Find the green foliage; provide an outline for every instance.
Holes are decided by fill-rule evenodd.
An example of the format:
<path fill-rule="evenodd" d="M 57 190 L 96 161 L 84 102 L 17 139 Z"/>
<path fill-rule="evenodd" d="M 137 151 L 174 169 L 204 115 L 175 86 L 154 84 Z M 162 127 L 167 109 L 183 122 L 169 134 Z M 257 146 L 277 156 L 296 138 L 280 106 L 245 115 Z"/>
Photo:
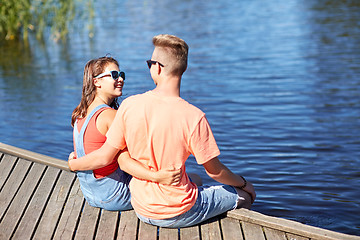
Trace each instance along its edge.
<path fill-rule="evenodd" d="M 83 16 L 82 12 L 89 12 L 88 16 L 92 18 L 94 16 L 91 1 L 81 0 L 5 0 L 0 3 L 0 40 L 4 39 L 9 40 L 23 38 L 24 40 L 28 39 L 29 32 L 35 32 L 38 39 L 43 38 L 48 29 L 51 29 L 51 35 L 56 40 L 60 39 L 64 40 L 69 32 L 69 28 L 70 24 L 77 15 Z M 87 11 L 76 6 L 76 1 L 78 2 L 86 1 Z M 80 8 L 82 13 L 78 15 L 76 10 Z"/>

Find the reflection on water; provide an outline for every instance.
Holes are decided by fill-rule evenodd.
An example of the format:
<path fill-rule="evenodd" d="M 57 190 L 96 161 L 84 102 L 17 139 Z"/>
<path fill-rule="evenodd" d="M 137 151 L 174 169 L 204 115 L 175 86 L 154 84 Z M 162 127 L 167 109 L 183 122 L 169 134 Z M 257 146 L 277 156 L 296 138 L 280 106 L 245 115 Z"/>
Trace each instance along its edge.
<path fill-rule="evenodd" d="M 183 1 L 163 1 L 159 3 L 148 1 L 113 1 L 106 5 L 95 3 L 94 38 L 89 40 L 86 33 L 78 30 L 71 32 L 67 43 L 39 42 L 31 38 L 28 46 L 9 42 L 2 42 L 0 46 L 0 95 L 1 99 L 0 126 L 2 134 L 0 141 L 37 152 L 64 159 L 72 148 L 70 120 L 71 112 L 80 100 L 83 67 L 89 59 L 110 53 L 119 60 L 121 67 L 127 74 L 124 97 L 145 91 L 153 87 L 145 61 L 150 57 L 152 50 L 151 36 L 161 33 L 175 34 L 185 39 L 190 45 L 189 67 L 183 78 L 182 96 L 206 112 L 221 151 L 220 158 L 228 167 L 252 181 L 257 189 L 258 197 L 253 209 L 265 214 L 282 217 L 333 230 L 359 235 L 360 219 L 357 213 L 359 202 L 360 173 L 359 169 L 360 99 L 359 61 L 360 57 L 360 4 L 356 1 L 240 1 L 216 2 L 187 0 Z M 201 167 L 193 161 L 188 161 L 188 171 L 199 172 L 205 181 L 212 182 Z M 122 14 L 107 14 L 114 11 Z"/>

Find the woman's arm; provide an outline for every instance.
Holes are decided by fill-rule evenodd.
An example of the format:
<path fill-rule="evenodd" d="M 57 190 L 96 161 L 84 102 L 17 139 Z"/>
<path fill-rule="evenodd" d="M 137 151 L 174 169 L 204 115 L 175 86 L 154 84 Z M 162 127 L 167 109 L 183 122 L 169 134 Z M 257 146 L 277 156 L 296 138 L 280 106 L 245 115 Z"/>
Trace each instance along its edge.
<path fill-rule="evenodd" d="M 137 178 L 154 182 L 157 182 L 161 184 L 171 185 L 175 185 L 179 184 L 182 175 L 181 173 L 181 169 L 171 169 L 155 171 L 152 171 L 148 169 L 142 164 L 134 159 L 131 158 L 126 148 L 119 154 L 118 161 L 119 165 L 122 170 Z"/>
<path fill-rule="evenodd" d="M 105 142 L 102 147 L 82 157 L 78 158 L 74 158 L 70 159 L 71 156 L 69 156 L 68 164 L 71 171 L 79 171 L 92 170 L 107 166 L 108 165 L 112 162 L 119 150 L 119 149 L 116 148 Z"/>

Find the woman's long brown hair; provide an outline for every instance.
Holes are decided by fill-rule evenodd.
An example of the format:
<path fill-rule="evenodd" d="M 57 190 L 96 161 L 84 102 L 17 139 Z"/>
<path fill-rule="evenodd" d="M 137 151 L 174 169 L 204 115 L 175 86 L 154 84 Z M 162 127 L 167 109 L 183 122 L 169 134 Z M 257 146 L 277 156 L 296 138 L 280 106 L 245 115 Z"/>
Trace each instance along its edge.
<path fill-rule="evenodd" d="M 83 118 L 86 116 L 87 110 L 90 105 L 94 100 L 96 95 L 96 87 L 94 84 L 93 78 L 98 75 L 101 74 L 109 63 L 114 63 L 119 67 L 118 61 L 111 57 L 106 56 L 99 58 L 90 60 L 85 66 L 84 69 L 83 82 L 82 95 L 81 100 L 79 104 L 74 110 L 72 114 L 71 121 L 71 125 L 74 126 L 75 120 L 78 118 Z M 117 110 L 119 105 L 116 98 L 109 106 Z"/>

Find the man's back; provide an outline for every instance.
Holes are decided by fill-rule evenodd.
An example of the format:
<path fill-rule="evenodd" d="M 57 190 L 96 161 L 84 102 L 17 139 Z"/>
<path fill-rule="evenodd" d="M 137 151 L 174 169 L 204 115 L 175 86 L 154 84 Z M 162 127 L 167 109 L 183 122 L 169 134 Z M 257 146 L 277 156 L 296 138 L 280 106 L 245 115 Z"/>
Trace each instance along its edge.
<path fill-rule="evenodd" d="M 190 154 L 194 154 L 199 164 L 205 162 L 220 154 L 207 121 L 203 112 L 179 97 L 162 97 L 150 91 L 146 93 L 130 97 L 124 100 L 114 121 L 114 124 L 119 124 L 124 126 L 123 132 L 127 147 L 132 158 L 136 159 L 155 171 L 160 169 L 177 168 L 183 168 L 183 176 L 180 184 L 176 186 L 162 185 L 137 179 L 133 179 L 130 184 L 132 196 L 132 203 L 135 210 L 142 215 L 156 219 L 168 218 L 179 215 L 185 212 L 191 208 L 195 202 L 197 197 L 197 186 L 191 182 L 185 172 L 185 162 Z M 117 116 L 121 115 L 121 119 Z M 112 136 L 108 136 L 112 140 Z"/>

